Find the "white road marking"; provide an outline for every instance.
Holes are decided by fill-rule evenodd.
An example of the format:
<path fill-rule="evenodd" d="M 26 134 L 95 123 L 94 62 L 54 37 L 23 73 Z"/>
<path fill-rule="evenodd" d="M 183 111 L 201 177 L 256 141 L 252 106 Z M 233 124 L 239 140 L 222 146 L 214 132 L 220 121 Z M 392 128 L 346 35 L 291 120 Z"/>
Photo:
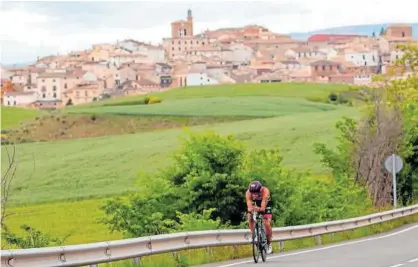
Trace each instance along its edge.
<path fill-rule="evenodd" d="M 398 265 L 389 266 L 392 267 L 398 267 L 403 265 L 405 264 L 396 264 Z"/>
<path fill-rule="evenodd" d="M 414 259 L 407 261 L 410 263 L 417 262 L 418 260 L 418 258 Z"/>
<path fill-rule="evenodd" d="M 395 236 L 414 229 L 418 228 L 418 224 L 414 226 L 410 227 L 393 233 L 382 236 L 374 237 L 366 239 L 349 242 L 340 244 L 333 245 L 325 247 L 312 249 L 310 250 L 306 250 L 282 255 L 267 257 L 267 261 L 269 259 L 274 259 L 286 257 L 299 255 L 314 252 L 335 248 L 356 244 L 361 243 L 369 241 L 377 240 L 390 237 Z M 233 263 L 225 265 L 220 265 L 216 267 L 227 267 L 250 263 L 255 262 L 252 260 L 247 260 L 249 261 L 245 261 Z M 414 259 L 413 261 L 418 261 L 418 259 Z M 391 267 L 399 266 L 403 265 L 401 264 L 402 265 L 397 265 Z"/>

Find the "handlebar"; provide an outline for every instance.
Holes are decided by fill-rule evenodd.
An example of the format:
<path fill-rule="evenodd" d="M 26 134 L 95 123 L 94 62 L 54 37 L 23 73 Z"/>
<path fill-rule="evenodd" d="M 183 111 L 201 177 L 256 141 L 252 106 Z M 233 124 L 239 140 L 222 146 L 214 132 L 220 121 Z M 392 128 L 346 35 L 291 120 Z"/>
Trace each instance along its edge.
<path fill-rule="evenodd" d="M 251 211 L 252 219 L 255 221 L 257 221 L 257 219 L 262 219 L 260 220 L 264 219 L 264 216 L 260 213 L 256 211 Z"/>

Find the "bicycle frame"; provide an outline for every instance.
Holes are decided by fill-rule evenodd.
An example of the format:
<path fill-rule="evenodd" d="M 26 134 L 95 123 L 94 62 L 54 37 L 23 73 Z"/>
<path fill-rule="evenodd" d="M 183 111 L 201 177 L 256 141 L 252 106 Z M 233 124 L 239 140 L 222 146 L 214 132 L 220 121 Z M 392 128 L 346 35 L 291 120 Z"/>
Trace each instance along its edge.
<path fill-rule="evenodd" d="M 253 247 L 253 254 L 254 260 L 257 264 L 260 254 L 261 254 L 263 262 L 266 261 L 266 254 L 267 238 L 265 229 L 264 224 L 264 216 L 261 214 L 255 211 L 254 211 L 250 214 L 252 214 L 252 219 L 255 223 L 253 231 L 253 241 L 252 239 Z M 257 249 L 257 254 L 256 252 Z"/>

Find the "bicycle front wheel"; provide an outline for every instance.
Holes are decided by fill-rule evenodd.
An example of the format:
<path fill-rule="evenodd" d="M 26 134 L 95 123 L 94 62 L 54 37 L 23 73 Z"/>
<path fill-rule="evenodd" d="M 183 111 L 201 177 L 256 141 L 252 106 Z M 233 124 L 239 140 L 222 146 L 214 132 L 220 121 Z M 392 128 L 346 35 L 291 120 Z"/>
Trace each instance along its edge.
<path fill-rule="evenodd" d="M 252 236 L 252 249 L 254 261 L 256 263 L 258 263 L 259 258 L 260 254 L 260 250 L 259 250 L 261 242 L 259 233 L 257 225 L 256 227 L 255 225 L 254 230 Z"/>

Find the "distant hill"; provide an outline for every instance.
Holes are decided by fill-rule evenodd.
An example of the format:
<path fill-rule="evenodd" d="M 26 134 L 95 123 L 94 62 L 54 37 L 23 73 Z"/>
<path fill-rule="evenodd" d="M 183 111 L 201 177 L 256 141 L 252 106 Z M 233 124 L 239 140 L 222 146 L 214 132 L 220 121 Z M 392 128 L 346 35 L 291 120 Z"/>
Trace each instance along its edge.
<path fill-rule="evenodd" d="M 289 33 L 290 36 L 296 39 L 301 39 L 306 40 L 310 36 L 314 34 L 355 34 L 366 35 L 371 36 L 375 32 L 378 36 L 382 27 L 385 28 L 389 25 L 394 23 L 387 23 L 383 24 L 360 25 L 352 26 L 347 26 L 332 28 L 323 29 L 309 32 L 297 33 Z M 413 31 L 413 36 L 418 39 L 418 23 L 412 23 Z"/>
<path fill-rule="evenodd" d="M 26 62 L 22 62 L 11 64 L 1 64 L 1 67 L 8 68 L 17 68 L 24 67 L 28 65 L 34 64 L 37 61 L 28 61 Z"/>

